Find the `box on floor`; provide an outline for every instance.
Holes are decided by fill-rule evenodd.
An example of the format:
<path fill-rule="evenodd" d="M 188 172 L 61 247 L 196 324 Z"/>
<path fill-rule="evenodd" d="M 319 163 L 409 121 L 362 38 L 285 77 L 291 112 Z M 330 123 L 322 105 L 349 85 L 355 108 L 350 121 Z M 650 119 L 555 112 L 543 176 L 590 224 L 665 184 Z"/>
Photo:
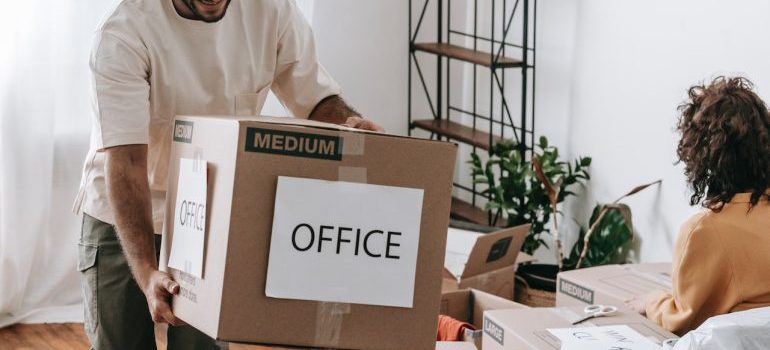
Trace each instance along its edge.
<path fill-rule="evenodd" d="M 442 293 L 440 313 L 458 320 L 472 324 L 477 329 L 474 331 L 466 329 L 463 339 L 464 341 L 473 343 L 478 349 L 482 349 L 481 343 L 483 330 L 482 329 L 484 312 L 491 310 L 497 310 L 527 308 L 527 306 L 478 290 L 472 289 L 466 289 L 462 290 L 452 291 Z"/>
<path fill-rule="evenodd" d="M 534 308 L 510 310 L 497 310 L 489 311 L 484 314 L 484 325 L 483 346 L 485 350 L 555 350 L 560 349 L 561 342 L 547 329 L 619 325 L 626 325 L 643 336 L 654 340 L 659 344 L 668 339 L 677 338 L 675 335 L 663 329 L 653 322 L 638 314 L 622 306 L 615 315 L 598 317 L 573 326 L 571 323 L 585 316 L 584 311 L 584 306 L 572 306 L 570 307 L 544 308 Z"/>
<path fill-rule="evenodd" d="M 441 275 L 457 146 L 450 143 L 363 132 L 311 121 L 281 118 L 179 117 L 175 123 L 169 168 L 166 219 L 161 265 L 168 263 L 177 219 L 186 217 L 175 213 L 180 200 L 177 192 L 181 158 L 207 162 L 208 179 L 205 240 L 202 279 L 169 267 L 170 272 L 181 285 L 180 295 L 173 298 L 173 308 L 178 317 L 210 336 L 219 340 L 255 344 L 280 344 L 292 346 L 356 349 L 434 349 L 441 288 Z M 355 287 L 377 291 L 395 287 L 382 281 L 393 276 L 383 273 L 361 272 L 366 266 L 375 266 L 373 270 L 404 269 L 413 273 L 414 279 L 399 277 L 408 286 L 396 292 L 412 301 L 403 308 L 363 302 L 304 300 L 297 297 L 269 297 L 270 262 L 279 255 L 299 259 L 324 259 L 318 264 L 289 264 L 287 269 L 302 269 L 295 273 L 277 272 L 274 276 L 298 293 L 322 290 L 309 284 L 329 282 L 312 280 L 314 275 L 331 275 L 346 281 L 339 295 Z M 342 226 L 355 226 L 344 222 L 317 222 L 347 215 L 336 210 L 344 205 L 357 204 L 356 212 L 382 204 L 375 201 L 342 201 L 339 196 L 364 196 L 383 190 L 394 191 L 420 190 L 422 197 L 409 224 L 416 229 L 392 234 L 387 227 L 362 235 L 346 228 L 349 239 L 342 240 Z M 329 214 L 323 218 L 308 218 L 303 232 L 305 240 L 297 244 L 297 230 L 275 230 L 284 220 L 273 219 L 279 207 L 287 205 L 276 200 L 286 177 L 295 183 L 317 183 L 305 179 L 327 180 L 319 189 L 343 189 L 349 191 L 330 198 L 312 199 L 310 193 L 303 193 L 294 201 L 317 200 L 324 202 L 309 210 L 288 211 L 299 221 L 305 216 Z M 356 220 L 373 225 L 393 215 L 389 212 L 371 210 Z M 393 298 L 391 293 L 381 292 L 355 296 L 362 298 Z M 334 225 L 341 228 L 326 237 L 319 225 Z M 278 255 L 271 246 L 279 243 L 290 248 Z M 397 217 L 388 221 L 395 225 L 405 224 Z M 339 264 L 339 259 L 347 259 L 356 263 Z M 340 270 L 326 268 L 330 264 L 342 266 Z M 296 275 L 305 274 L 312 277 L 301 280 Z M 291 202 L 295 207 L 309 204 Z M 360 281 L 374 281 L 366 286 Z M 313 226 L 319 233 L 317 241 Z"/>
<path fill-rule="evenodd" d="M 670 291 L 672 287 L 671 282 L 671 263 L 647 263 L 645 264 L 608 265 L 562 272 L 557 275 L 557 283 L 556 306 L 584 305 L 598 304 L 619 306 L 624 305 L 625 301 L 635 297 L 644 297 L 650 292 L 656 290 Z"/>
<path fill-rule="evenodd" d="M 521 247 L 530 229 L 530 225 L 522 225 L 516 227 L 504 229 L 489 233 L 482 233 L 452 228 L 448 229 L 447 250 L 445 260 L 444 279 L 442 286 L 442 291 L 447 291 L 470 288 L 480 290 L 513 301 L 515 273 L 516 269 L 519 264 L 535 260 L 530 255 L 520 252 Z"/>

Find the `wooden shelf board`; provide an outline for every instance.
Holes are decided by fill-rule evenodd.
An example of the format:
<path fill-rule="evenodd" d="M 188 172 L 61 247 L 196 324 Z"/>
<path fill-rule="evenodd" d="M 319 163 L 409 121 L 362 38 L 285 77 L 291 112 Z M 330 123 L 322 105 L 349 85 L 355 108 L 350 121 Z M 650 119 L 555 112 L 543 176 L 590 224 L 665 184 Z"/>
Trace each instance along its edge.
<path fill-rule="evenodd" d="M 432 119 L 413 121 L 412 126 L 418 128 L 425 130 L 471 145 L 487 150 L 490 150 L 489 137 L 489 133 L 463 125 L 459 123 L 443 119 L 440 120 Z M 499 142 L 501 138 L 493 135 L 493 143 Z"/>
<path fill-rule="evenodd" d="M 488 225 L 488 214 L 483 210 L 469 203 L 457 198 L 453 197 L 451 204 L 451 217 L 457 219 L 466 221 L 481 225 Z"/>
<path fill-rule="evenodd" d="M 463 61 L 477 64 L 488 67 L 493 67 L 493 62 L 492 55 L 488 52 L 478 51 L 466 48 L 461 46 L 443 43 L 417 43 L 413 45 L 414 50 L 426 52 Z M 523 61 L 507 57 L 501 56 L 497 62 L 496 67 L 504 68 L 519 67 L 523 66 Z"/>

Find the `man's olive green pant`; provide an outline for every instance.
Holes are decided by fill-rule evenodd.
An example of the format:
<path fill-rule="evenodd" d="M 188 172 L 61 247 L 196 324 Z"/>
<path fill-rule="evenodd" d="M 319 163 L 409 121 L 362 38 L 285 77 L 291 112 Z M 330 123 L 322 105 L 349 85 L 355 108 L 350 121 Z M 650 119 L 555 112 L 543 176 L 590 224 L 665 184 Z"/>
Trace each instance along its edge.
<path fill-rule="evenodd" d="M 156 349 L 154 326 L 145 297 L 133 278 L 119 241 L 113 226 L 84 214 L 79 249 L 78 269 L 81 273 L 81 279 L 85 313 L 85 330 L 94 350 L 152 350 Z M 169 350 L 183 349 L 190 350 L 226 349 L 227 345 L 214 340 L 190 326 L 169 327 L 167 334 Z M 160 250 L 160 236 L 156 234 L 156 252 Z"/>

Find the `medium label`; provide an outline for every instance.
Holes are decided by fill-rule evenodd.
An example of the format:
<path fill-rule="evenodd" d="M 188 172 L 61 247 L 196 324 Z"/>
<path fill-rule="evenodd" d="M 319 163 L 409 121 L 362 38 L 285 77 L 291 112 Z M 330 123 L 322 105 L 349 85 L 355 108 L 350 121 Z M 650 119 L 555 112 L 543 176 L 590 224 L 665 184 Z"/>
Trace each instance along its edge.
<path fill-rule="evenodd" d="M 193 130 L 193 122 L 177 120 L 176 119 L 173 134 L 173 140 L 177 142 L 190 143 L 192 142 Z"/>
<path fill-rule="evenodd" d="M 591 290 L 562 279 L 559 286 L 561 292 L 574 298 L 584 302 L 588 304 L 593 304 L 594 300 L 594 292 Z"/>
<path fill-rule="evenodd" d="M 319 159 L 323 159 L 339 161 L 342 159 L 342 139 L 337 136 L 333 136 L 265 129 L 253 128 L 247 128 L 246 133 L 246 138 L 245 151 L 252 152 L 274 154 Z"/>
<path fill-rule="evenodd" d="M 498 325 L 488 318 L 486 316 L 484 319 L 484 332 L 499 343 L 500 345 L 504 345 L 504 330 Z"/>

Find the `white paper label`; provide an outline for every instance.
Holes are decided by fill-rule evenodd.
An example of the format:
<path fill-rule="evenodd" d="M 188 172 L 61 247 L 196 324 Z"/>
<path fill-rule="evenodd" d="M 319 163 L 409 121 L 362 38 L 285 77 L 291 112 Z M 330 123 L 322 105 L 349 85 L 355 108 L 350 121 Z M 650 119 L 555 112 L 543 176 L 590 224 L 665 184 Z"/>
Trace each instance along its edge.
<path fill-rule="evenodd" d="M 401 307 L 412 308 L 423 198 L 423 190 L 417 189 L 335 181 L 330 181 L 285 177 L 279 177 L 277 187 L 266 284 L 267 297 Z"/>
<path fill-rule="evenodd" d="M 617 349 L 634 350 L 658 350 L 662 347 L 626 325 L 617 325 L 615 326 L 585 327 L 577 328 L 548 329 L 548 331 L 561 340 L 561 350 L 613 350 Z"/>
<path fill-rule="evenodd" d="M 206 223 L 207 183 L 207 164 L 204 160 L 183 159 L 180 163 L 176 202 L 173 218 L 174 222 L 174 228 L 171 249 L 168 266 L 199 278 L 203 278 L 203 261 Z"/>

